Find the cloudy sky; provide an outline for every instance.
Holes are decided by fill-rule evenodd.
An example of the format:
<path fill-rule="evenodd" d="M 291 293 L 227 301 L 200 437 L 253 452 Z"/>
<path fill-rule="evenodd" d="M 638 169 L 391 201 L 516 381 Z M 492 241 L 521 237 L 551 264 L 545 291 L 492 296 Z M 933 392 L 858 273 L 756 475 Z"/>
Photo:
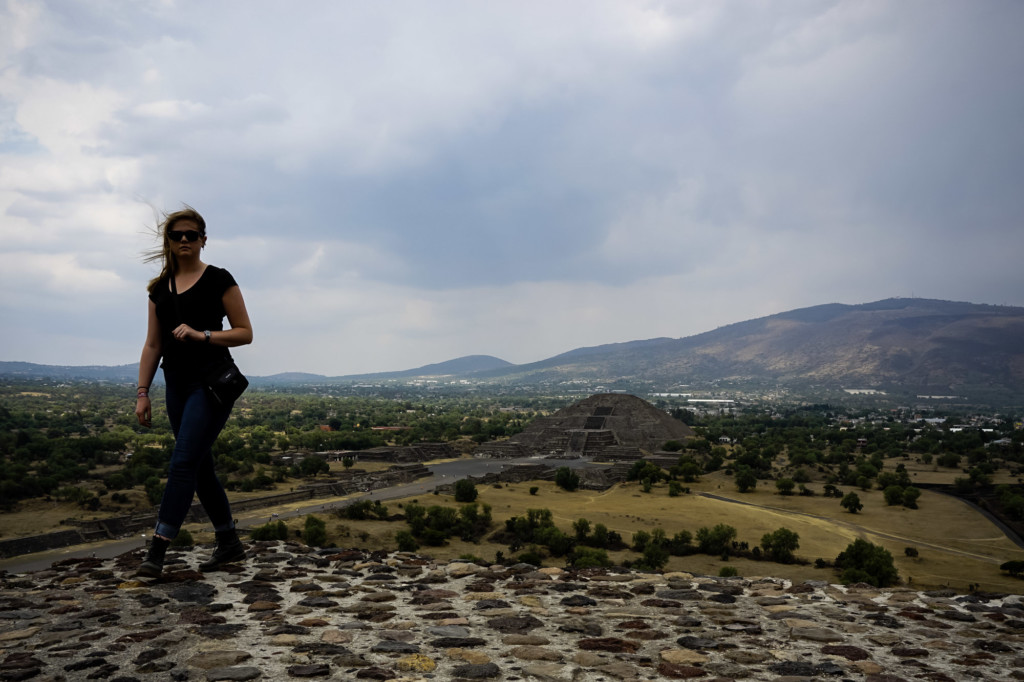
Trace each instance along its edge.
<path fill-rule="evenodd" d="M 828 302 L 859 303 L 903 295 L 1024 306 L 1024 3 L 1015 0 L 783 1 L 409 1 L 0 0 L 0 359 L 53 364 L 123 364 L 137 361 L 145 333 L 147 280 L 156 273 L 139 255 L 153 244 L 154 213 L 190 204 L 206 216 L 209 234 L 204 260 L 228 268 L 239 281 L 254 324 L 255 343 L 235 355 L 251 375 L 302 370 L 331 375 L 404 369 L 472 354 L 490 354 L 518 364 L 540 360 L 577 347 L 663 336 L 682 337 L 760 316 Z"/>

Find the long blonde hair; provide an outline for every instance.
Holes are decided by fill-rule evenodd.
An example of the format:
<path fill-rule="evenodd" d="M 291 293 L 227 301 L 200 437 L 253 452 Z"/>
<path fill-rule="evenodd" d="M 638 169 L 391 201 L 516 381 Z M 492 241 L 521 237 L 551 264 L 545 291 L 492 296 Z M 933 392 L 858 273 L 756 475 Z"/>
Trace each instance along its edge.
<path fill-rule="evenodd" d="M 170 241 L 167 234 L 176 222 L 183 220 L 190 220 L 195 222 L 202 237 L 206 237 L 206 226 L 203 217 L 195 209 L 185 204 L 183 209 L 169 214 L 165 213 L 162 221 L 157 229 L 162 245 L 145 254 L 143 258 L 144 262 L 161 262 L 161 273 L 148 283 L 147 291 L 152 294 L 159 282 L 170 276 L 177 268 L 176 260 L 171 250 Z"/>

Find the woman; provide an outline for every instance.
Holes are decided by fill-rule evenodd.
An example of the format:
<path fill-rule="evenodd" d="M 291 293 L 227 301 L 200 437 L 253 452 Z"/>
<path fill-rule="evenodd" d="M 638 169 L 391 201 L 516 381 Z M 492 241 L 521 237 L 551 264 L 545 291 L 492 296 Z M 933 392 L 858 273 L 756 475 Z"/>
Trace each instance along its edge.
<path fill-rule="evenodd" d="M 161 227 L 162 249 L 146 259 L 162 261 L 162 272 L 149 283 L 148 330 L 140 361 L 136 413 L 140 424 L 149 428 L 153 420 L 149 389 L 161 358 L 166 386 L 166 405 L 175 440 L 167 482 L 161 503 L 154 535 L 139 575 L 160 577 L 167 547 L 176 536 L 197 494 L 215 529 L 217 546 L 211 559 L 199 567 L 204 572 L 244 558 L 244 548 L 236 533 L 227 496 L 215 473 L 211 447 L 227 421 L 232 405 L 221 405 L 206 392 L 201 381 L 205 369 L 218 360 L 230 356 L 228 348 L 252 343 L 251 325 L 239 287 L 227 271 L 205 263 L 199 257 L 207 241 L 205 221 L 195 209 L 187 208 L 167 215 Z M 222 327 L 226 315 L 230 329 Z"/>

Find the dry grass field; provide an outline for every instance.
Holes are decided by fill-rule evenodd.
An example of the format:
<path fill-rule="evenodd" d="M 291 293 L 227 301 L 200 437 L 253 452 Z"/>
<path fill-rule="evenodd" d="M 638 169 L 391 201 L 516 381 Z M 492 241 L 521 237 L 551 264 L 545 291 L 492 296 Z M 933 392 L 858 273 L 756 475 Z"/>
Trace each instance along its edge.
<path fill-rule="evenodd" d="M 119 516 L 137 511 L 147 511 L 152 508 L 141 485 L 121 492 L 129 498 L 129 504 L 120 505 L 115 509 L 98 510 L 94 512 L 85 510 L 76 503 L 55 501 L 47 502 L 42 499 L 25 500 L 19 503 L 17 511 L 0 513 L 0 539 L 28 536 L 70 529 L 69 525 L 61 522 L 67 520 L 93 520 Z M 247 500 L 289 491 L 297 485 L 296 481 L 292 480 L 276 485 L 273 490 L 261 490 L 250 492 L 233 491 L 228 493 L 232 501 Z M 382 471 L 393 465 L 386 462 L 360 462 L 351 470 L 366 472 Z M 346 470 L 341 462 L 330 462 L 332 475 Z M 95 481 L 84 486 L 98 493 L 105 490 L 101 483 Z M 97 470 L 99 474 L 119 471 L 120 465 Z"/>
<path fill-rule="evenodd" d="M 965 591 L 973 583 L 983 590 L 1024 593 L 1024 583 L 1001 572 L 997 566 L 1010 559 L 1024 559 L 1022 551 L 981 514 L 956 498 L 925 491 L 916 510 L 886 506 L 881 491 L 858 492 L 865 507 L 858 515 L 844 511 L 835 498 L 775 495 L 773 482 L 762 482 L 756 492 L 740 494 L 727 476 L 717 472 L 690 486 L 692 494 L 669 498 L 666 485 L 655 486 L 650 494 L 641 493 L 638 484 L 621 484 L 602 492 L 586 491 L 566 492 L 547 482 L 512 484 L 498 488 L 478 485 L 479 501 L 490 505 L 496 526 L 530 508 L 550 508 L 558 527 L 571 534 L 573 521 L 582 517 L 620 533 L 627 542 L 635 531 L 662 528 L 670 536 L 683 529 L 695 533 L 699 527 L 725 523 L 737 528 L 737 539 L 757 546 L 763 534 L 785 527 L 799 534 L 800 540 L 797 556 L 812 563 L 817 557 L 831 561 L 858 537 L 889 549 L 904 583 L 924 589 L 946 586 Z M 733 566 L 744 576 L 771 575 L 796 579 L 836 580 L 834 571 L 815 568 L 811 565 L 786 565 L 733 558 L 724 563 L 718 556 L 671 557 L 667 569 L 714 575 L 725 565 Z M 403 524 L 328 519 L 329 538 L 342 546 L 354 541 L 368 547 L 394 549 L 393 533 L 407 527 Z M 439 558 L 453 558 L 468 554 L 491 560 L 499 550 L 509 555 L 507 547 L 485 543 L 476 544 L 453 540 L 445 547 L 422 547 L 423 552 Z M 450 496 L 415 497 L 417 503 L 458 506 Z M 627 551 L 609 554 L 616 561 L 638 558 L 637 554 Z M 392 513 L 401 511 L 398 506 L 415 500 L 393 500 L 387 504 Z M 904 556 L 907 546 L 919 550 L 917 559 Z M 532 485 L 541 489 L 535 497 L 528 494 Z M 551 559 L 552 565 L 561 565 L 562 559 Z M 299 529 L 302 521 L 294 520 L 291 525 Z"/>
<path fill-rule="evenodd" d="M 807 485 L 820 493 L 812 497 L 776 495 L 774 481 L 761 481 L 756 490 L 742 495 L 724 472 L 716 472 L 688 485 L 692 493 L 670 498 L 666 484 L 655 485 L 651 493 L 643 493 L 636 483 L 618 484 L 607 490 L 567 492 L 545 481 L 478 487 L 479 501 L 491 505 L 495 528 L 530 508 L 550 508 L 558 527 L 571 534 L 573 521 L 582 518 L 619 532 L 627 543 L 635 531 L 661 528 L 670 536 L 684 529 L 694 534 L 701 527 L 724 523 L 737 528 L 737 539 L 756 547 L 764 534 L 785 527 L 799 534 L 798 556 L 809 564 L 791 565 L 698 555 L 671 558 L 666 568 L 716 576 L 724 565 L 732 566 L 743 576 L 771 575 L 799 580 L 836 580 L 834 571 L 812 567 L 817 557 L 831 561 L 857 537 L 888 548 L 904 583 L 922 589 L 946 586 L 965 591 L 973 583 L 983 590 L 1024 593 L 1024 582 L 1007 576 L 997 568 L 1006 560 L 1024 560 L 1024 552 L 980 513 L 956 498 L 924 490 L 917 510 L 886 506 L 881 490 L 857 491 L 865 508 L 856 515 L 843 510 L 837 499 L 822 497 L 820 480 Z M 83 512 L 76 504 L 26 501 L 17 512 L 0 515 L 0 537 L 12 537 L 62 529 L 62 519 L 102 517 L 106 514 Z M 394 550 L 394 533 L 407 528 L 406 524 L 375 521 L 352 521 L 326 517 L 330 543 Z M 492 561 L 498 551 L 510 555 L 506 545 L 465 543 L 456 539 L 443 547 L 423 547 L 421 551 L 441 559 L 472 555 Z M 886 462 L 887 471 L 902 461 L 915 482 L 950 483 L 964 473 L 905 460 Z M 422 495 L 415 499 L 419 504 L 459 506 L 449 495 Z M 635 552 L 610 552 L 613 561 L 636 560 Z M 410 499 L 387 501 L 390 513 L 398 513 Z M 269 494 L 262 492 L 229 494 L 234 501 Z M 388 464 L 359 462 L 357 469 L 380 470 Z M 130 491 L 140 508 L 147 506 L 142 491 Z M 302 518 L 285 520 L 291 529 L 302 529 Z M 190 528 L 200 542 L 208 540 L 199 526 Z M 904 556 L 907 546 L 918 550 L 918 558 Z M 265 510 L 266 514 L 290 511 L 286 507 Z M 550 559 L 550 565 L 563 565 L 563 559 Z M 343 465 L 332 462 L 332 471 L 341 471 Z M 531 486 L 539 487 L 537 496 L 528 494 Z M 1005 474 L 995 482 L 1013 482 Z M 278 486 L 284 492 L 294 483 Z"/>

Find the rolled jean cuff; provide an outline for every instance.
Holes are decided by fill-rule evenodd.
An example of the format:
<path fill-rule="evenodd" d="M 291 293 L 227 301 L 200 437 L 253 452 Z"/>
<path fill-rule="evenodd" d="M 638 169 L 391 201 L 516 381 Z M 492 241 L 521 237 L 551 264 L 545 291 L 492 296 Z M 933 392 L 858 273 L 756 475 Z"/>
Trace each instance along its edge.
<path fill-rule="evenodd" d="M 155 534 L 166 538 L 172 540 L 176 537 L 179 532 L 179 528 L 171 526 L 158 520 L 154 533 Z"/>

